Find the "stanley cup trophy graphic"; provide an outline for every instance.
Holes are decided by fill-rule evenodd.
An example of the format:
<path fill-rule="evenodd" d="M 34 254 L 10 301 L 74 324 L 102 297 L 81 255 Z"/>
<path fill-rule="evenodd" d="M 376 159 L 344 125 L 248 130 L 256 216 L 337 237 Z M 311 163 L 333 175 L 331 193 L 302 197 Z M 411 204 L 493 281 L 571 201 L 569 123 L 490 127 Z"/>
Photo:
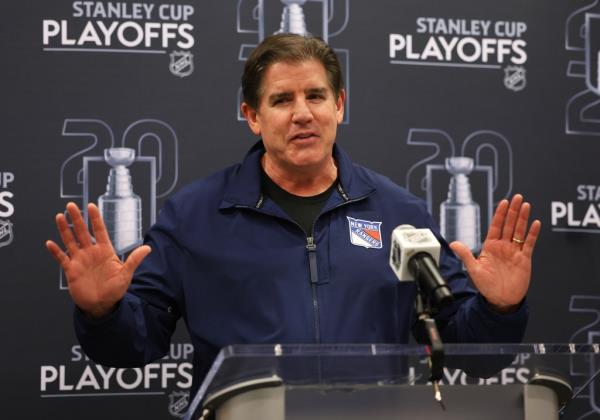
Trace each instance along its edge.
<path fill-rule="evenodd" d="M 141 199 L 133 191 L 130 172 L 127 167 L 135 161 L 135 150 L 130 148 L 112 148 L 104 150 L 104 159 L 111 167 L 106 188 L 106 193 L 98 198 L 98 205 L 116 253 L 123 254 L 140 244 L 142 240 Z"/>
<path fill-rule="evenodd" d="M 471 189 L 468 176 L 472 171 L 474 167 L 474 162 L 472 158 L 464 157 L 452 157 L 445 160 L 445 165 L 446 169 L 452 176 L 450 181 L 447 200 L 442 203 L 440 209 L 440 224 L 442 236 L 449 242 L 457 240 L 466 244 L 471 250 L 474 253 L 479 251 L 481 246 L 480 231 L 480 207 L 472 198 Z"/>
<path fill-rule="evenodd" d="M 306 2 L 306 0 L 281 0 L 284 5 L 280 27 L 276 34 L 284 33 L 288 33 L 300 35 L 307 35 L 308 33 L 306 27 L 305 15 L 302 7 Z"/>

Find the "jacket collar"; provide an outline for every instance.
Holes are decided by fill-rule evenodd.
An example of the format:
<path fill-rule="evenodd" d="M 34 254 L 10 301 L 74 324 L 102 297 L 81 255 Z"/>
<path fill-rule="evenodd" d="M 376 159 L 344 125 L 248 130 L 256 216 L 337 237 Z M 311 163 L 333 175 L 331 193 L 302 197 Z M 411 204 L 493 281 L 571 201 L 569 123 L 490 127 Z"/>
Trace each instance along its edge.
<path fill-rule="evenodd" d="M 261 157 L 266 152 L 261 139 L 251 147 L 240 165 L 238 165 L 235 172 L 226 185 L 225 192 L 220 208 L 226 208 L 234 206 L 259 207 L 259 203 L 262 199 L 261 182 Z M 349 157 L 341 148 L 334 144 L 333 153 L 338 169 L 338 190 L 341 194 L 347 194 L 342 201 L 351 201 L 371 194 L 376 188 L 364 177 L 359 175 Z"/>

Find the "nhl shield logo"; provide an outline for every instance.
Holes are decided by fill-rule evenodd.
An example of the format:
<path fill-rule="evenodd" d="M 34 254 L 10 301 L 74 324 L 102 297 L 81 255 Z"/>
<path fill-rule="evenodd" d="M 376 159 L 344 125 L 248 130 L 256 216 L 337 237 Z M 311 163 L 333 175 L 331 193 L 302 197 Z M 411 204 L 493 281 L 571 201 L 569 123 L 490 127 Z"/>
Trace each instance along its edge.
<path fill-rule="evenodd" d="M 193 54 L 188 51 L 173 51 L 170 55 L 170 63 L 169 68 L 172 74 L 182 78 L 188 76 L 192 73 L 194 69 L 193 58 Z"/>
<path fill-rule="evenodd" d="M 185 416 L 189 403 L 189 393 L 182 391 L 173 391 L 169 396 L 169 404 L 168 409 L 170 414 L 175 417 L 182 418 Z"/>
<path fill-rule="evenodd" d="M 13 230 L 12 226 L 13 226 L 11 222 L 7 220 L 0 220 L 0 247 L 6 246 L 13 242 Z"/>
<path fill-rule="evenodd" d="M 350 236 L 350 240 L 353 245 L 359 246 L 367 248 L 381 249 L 383 245 L 381 235 L 381 226 L 382 222 L 364 220 L 348 217 L 347 216 Z"/>
<path fill-rule="evenodd" d="M 505 75 L 504 78 L 504 83 L 507 88 L 513 91 L 517 92 L 523 90 L 526 86 L 526 71 L 524 67 L 520 66 L 507 66 L 504 70 Z"/>

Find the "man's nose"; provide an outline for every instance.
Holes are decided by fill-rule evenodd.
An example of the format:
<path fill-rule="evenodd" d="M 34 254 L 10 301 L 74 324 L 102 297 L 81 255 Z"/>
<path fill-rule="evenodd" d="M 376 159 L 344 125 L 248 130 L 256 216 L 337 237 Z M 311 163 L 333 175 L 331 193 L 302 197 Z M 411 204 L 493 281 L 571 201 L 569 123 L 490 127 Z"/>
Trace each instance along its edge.
<path fill-rule="evenodd" d="M 312 112 L 308 103 L 306 99 L 299 99 L 295 101 L 294 105 L 292 118 L 292 122 L 298 124 L 305 124 L 311 121 L 313 117 Z"/>

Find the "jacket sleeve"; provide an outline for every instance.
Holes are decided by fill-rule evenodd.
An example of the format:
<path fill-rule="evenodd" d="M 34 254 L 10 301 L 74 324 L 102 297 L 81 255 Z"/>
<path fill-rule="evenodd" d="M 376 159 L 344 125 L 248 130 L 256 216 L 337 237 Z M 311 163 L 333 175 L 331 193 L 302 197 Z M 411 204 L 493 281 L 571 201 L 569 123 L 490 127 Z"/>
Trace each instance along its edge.
<path fill-rule="evenodd" d="M 115 311 L 102 320 L 90 320 L 76 307 L 74 313 L 75 331 L 85 353 L 95 362 L 111 366 L 124 367 L 141 366 L 165 355 L 169 348 L 170 340 L 183 309 L 181 282 L 178 270 L 187 254 L 180 249 L 176 240 L 178 224 L 174 206 L 169 200 L 160 213 L 158 222 L 150 229 L 145 238 L 145 243 L 151 247 L 152 251 L 139 266 L 127 293 L 117 305 Z"/>

